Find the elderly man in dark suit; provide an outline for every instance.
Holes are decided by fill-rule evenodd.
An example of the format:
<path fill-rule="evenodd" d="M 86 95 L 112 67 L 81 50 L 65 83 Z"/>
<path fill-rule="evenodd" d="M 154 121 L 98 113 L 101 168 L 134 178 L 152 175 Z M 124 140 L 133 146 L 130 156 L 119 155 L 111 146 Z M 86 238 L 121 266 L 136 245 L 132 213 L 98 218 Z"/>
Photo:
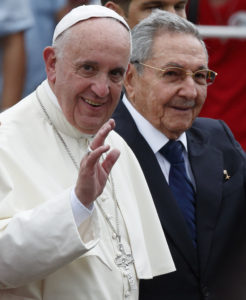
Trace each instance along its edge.
<path fill-rule="evenodd" d="M 246 175 L 246 161 L 245 154 L 225 123 L 221 121 L 197 117 L 205 101 L 208 85 L 213 83 L 217 74 L 208 68 L 208 58 L 206 48 L 196 28 L 189 22 L 173 14 L 157 10 L 136 26 L 133 30 L 133 48 L 130 66 L 125 79 L 125 95 L 115 112 L 116 130 L 127 142 L 134 152 L 142 167 L 154 200 L 177 270 L 173 273 L 157 277 L 151 280 L 143 280 L 140 284 L 140 299 L 185 300 L 213 299 L 218 300 L 246 300 L 245 287 L 243 273 L 246 273 L 245 255 L 246 225 L 246 206 L 245 197 Z"/>

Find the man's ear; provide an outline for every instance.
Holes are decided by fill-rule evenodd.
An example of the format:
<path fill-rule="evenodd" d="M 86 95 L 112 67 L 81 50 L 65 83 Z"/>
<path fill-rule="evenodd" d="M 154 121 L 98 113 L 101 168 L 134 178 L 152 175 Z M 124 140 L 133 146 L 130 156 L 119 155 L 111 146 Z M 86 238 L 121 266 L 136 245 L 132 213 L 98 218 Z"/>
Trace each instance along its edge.
<path fill-rule="evenodd" d="M 47 77 L 50 82 L 54 84 L 56 79 L 56 71 L 55 67 L 56 63 L 56 57 L 55 52 L 53 47 L 49 46 L 50 47 L 46 47 L 43 52 L 43 56 L 45 64 Z"/>
<path fill-rule="evenodd" d="M 135 96 L 135 90 L 137 87 L 138 74 L 134 65 L 135 64 L 129 64 L 128 69 L 125 76 L 124 83 L 124 87 L 126 91 L 127 96 L 129 101 L 134 102 Z"/>
<path fill-rule="evenodd" d="M 127 18 L 123 9 L 124 8 L 122 8 L 117 4 L 111 1 L 107 1 L 109 2 L 106 2 L 105 7 L 106 7 L 113 10 L 123 17 L 127 22 Z"/>

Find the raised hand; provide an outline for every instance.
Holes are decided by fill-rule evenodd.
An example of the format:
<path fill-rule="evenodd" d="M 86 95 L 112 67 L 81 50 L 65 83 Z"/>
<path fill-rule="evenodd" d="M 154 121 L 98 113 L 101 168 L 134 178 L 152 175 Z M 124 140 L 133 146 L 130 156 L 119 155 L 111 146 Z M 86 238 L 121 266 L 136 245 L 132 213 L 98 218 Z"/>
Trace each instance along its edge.
<path fill-rule="evenodd" d="M 76 195 L 83 205 L 87 207 L 101 194 L 106 184 L 110 171 L 120 155 L 120 151 L 116 149 L 112 149 L 109 153 L 105 154 L 110 149 L 110 145 L 104 145 L 105 140 L 111 130 L 113 130 L 115 126 L 115 123 L 113 119 L 111 119 L 103 125 L 99 130 L 95 136 L 90 146 L 92 151 L 87 154 L 81 161 L 79 173 L 76 185 L 75 190 Z M 105 153 L 103 161 L 99 159 Z"/>

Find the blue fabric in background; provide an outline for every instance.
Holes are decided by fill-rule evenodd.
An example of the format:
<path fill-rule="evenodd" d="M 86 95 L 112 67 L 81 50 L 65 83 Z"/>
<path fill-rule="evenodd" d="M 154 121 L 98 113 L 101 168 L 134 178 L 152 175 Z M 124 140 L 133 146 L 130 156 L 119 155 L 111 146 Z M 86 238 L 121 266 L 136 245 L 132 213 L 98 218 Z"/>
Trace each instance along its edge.
<path fill-rule="evenodd" d="M 34 21 L 31 10 L 29 0 L 1 0 L 0 3 L 0 38 L 5 36 L 11 34 L 26 30 L 32 26 Z M 2 61 L 3 49 L 0 41 L 0 96 L 2 92 Z"/>
<path fill-rule="evenodd" d="M 57 22 L 56 18 L 56 14 L 67 4 L 67 0 L 30 0 L 31 9 L 34 16 L 35 21 L 34 26 L 27 31 L 25 36 L 27 59 L 27 69 L 26 80 L 24 89 L 23 94 L 23 98 L 32 92 L 36 89 L 36 88 L 46 77 L 44 60 L 43 59 L 43 50 L 46 46 L 50 46 L 52 42 L 52 38 L 55 26 Z"/>

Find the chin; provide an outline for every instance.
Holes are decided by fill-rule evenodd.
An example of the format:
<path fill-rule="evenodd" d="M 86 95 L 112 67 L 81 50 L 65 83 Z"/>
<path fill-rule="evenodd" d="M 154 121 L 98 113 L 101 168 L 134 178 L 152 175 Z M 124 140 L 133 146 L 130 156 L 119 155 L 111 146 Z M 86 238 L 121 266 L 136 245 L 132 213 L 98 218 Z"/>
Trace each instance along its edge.
<path fill-rule="evenodd" d="M 100 123 L 97 127 L 97 124 L 94 122 L 90 122 L 92 123 L 86 123 L 88 124 L 82 123 L 84 124 L 78 124 L 76 127 L 77 129 L 86 134 L 93 134 L 93 135 L 97 133 L 97 132 L 103 124 Z"/>

